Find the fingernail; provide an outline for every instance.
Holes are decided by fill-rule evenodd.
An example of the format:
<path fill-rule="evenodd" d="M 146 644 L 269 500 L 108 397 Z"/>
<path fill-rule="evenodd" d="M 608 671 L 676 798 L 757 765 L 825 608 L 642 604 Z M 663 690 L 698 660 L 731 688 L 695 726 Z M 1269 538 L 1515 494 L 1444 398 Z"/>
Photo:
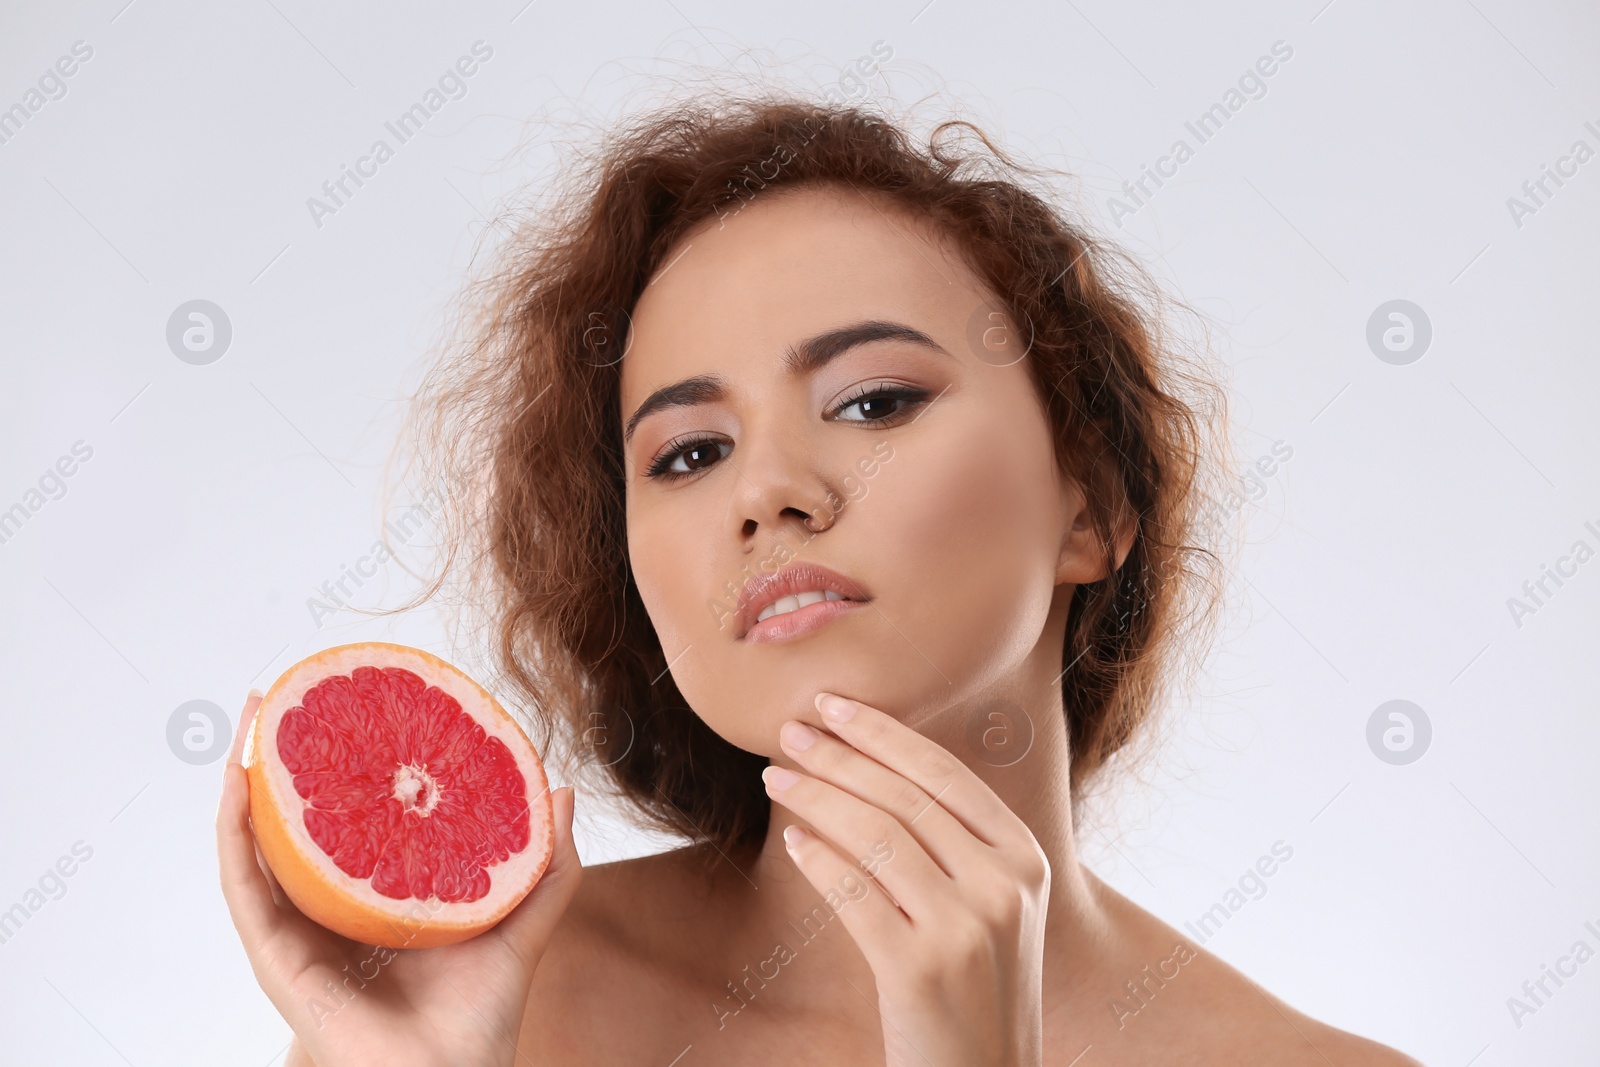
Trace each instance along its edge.
<path fill-rule="evenodd" d="M 257 688 L 252 688 L 247 695 L 247 699 L 252 698 L 261 698 L 265 695 Z"/>
<path fill-rule="evenodd" d="M 786 768 L 770 765 L 761 773 L 765 782 L 770 788 L 779 791 L 786 790 L 799 780 L 799 776 Z"/>
<path fill-rule="evenodd" d="M 815 742 L 818 736 L 818 732 L 807 724 L 797 721 L 791 721 L 785 723 L 780 730 L 780 739 L 785 747 L 797 752 L 809 749 Z"/>
<path fill-rule="evenodd" d="M 856 710 L 854 702 L 832 694 L 820 693 L 816 699 L 816 705 L 823 716 L 828 719 L 835 722 L 846 722 L 854 717 Z"/>
<path fill-rule="evenodd" d="M 792 849 L 798 846 L 805 836 L 805 831 L 795 825 L 790 825 L 785 828 L 783 832 L 784 841 L 787 847 Z"/>

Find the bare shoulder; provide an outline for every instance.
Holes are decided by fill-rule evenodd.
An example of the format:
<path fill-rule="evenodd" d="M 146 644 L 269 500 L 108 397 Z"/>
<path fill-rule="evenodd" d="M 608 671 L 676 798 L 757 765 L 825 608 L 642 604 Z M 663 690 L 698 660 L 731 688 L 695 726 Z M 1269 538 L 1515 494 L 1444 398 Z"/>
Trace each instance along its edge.
<path fill-rule="evenodd" d="M 666 915 L 683 909 L 674 902 L 684 895 L 682 858 L 671 852 L 585 866 L 581 881 L 551 939 L 535 977 L 535 987 L 545 980 L 568 989 L 581 987 L 589 977 L 613 981 L 623 974 L 637 974 L 640 967 L 659 957 L 661 927 L 657 924 Z"/>
<path fill-rule="evenodd" d="M 1286 1062 L 1325 1066 L 1330 1063 L 1342 1067 L 1424 1067 L 1419 1061 L 1391 1047 L 1321 1022 L 1292 1007 L 1231 966 L 1217 959 L 1215 965 L 1231 973 L 1230 993 L 1241 1001 L 1264 1000 L 1286 1025 L 1288 1029 L 1274 1027 L 1269 1019 L 1261 1035 Z M 1262 1051 L 1269 1051 L 1268 1045 L 1263 1042 Z"/>
<path fill-rule="evenodd" d="M 1319 1023 L 1315 1024 L 1321 1031 L 1317 1038 L 1319 1045 L 1335 1063 L 1349 1067 L 1425 1067 L 1421 1062 L 1391 1047 Z"/>
<path fill-rule="evenodd" d="M 701 864 L 702 850 L 690 847 L 586 867 L 560 932 L 593 948 L 664 961 L 680 957 L 676 949 L 697 943 L 701 927 L 713 922 L 711 909 L 716 890 L 705 878 L 705 867 Z"/>
<path fill-rule="evenodd" d="M 588 866 L 536 970 L 518 1046 L 540 1064 L 610 1062 L 658 1053 L 662 1037 L 679 1029 L 684 984 L 682 943 L 695 936 L 695 926 L 705 923 L 705 904 L 697 904 L 691 849 Z M 618 1026 L 618 1011 L 624 1005 L 627 1026 Z"/>
<path fill-rule="evenodd" d="M 1419 1061 L 1392 1048 L 1314 1019 L 1266 989 L 1218 955 L 1089 875 L 1097 903 L 1114 933 L 1113 974 L 1132 979 L 1110 983 L 1117 992 L 1107 1013 L 1101 1005 L 1096 1029 L 1105 1036 L 1102 1048 L 1126 1050 L 1130 1064 L 1156 1057 L 1179 1065 L 1238 1061 L 1325 1067 L 1422 1067 Z"/>

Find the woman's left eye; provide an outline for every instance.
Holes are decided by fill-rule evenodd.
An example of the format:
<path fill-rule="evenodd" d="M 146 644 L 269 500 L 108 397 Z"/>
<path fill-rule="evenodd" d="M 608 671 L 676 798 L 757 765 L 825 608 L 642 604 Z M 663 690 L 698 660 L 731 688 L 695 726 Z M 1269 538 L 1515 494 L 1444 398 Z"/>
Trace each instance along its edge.
<path fill-rule="evenodd" d="M 923 390 L 905 387 L 891 387 L 879 386 L 845 400 L 835 407 L 833 417 L 845 421 L 870 422 L 883 422 L 905 414 L 924 400 L 928 394 Z M 859 415 L 846 414 L 852 410 L 860 411 Z"/>

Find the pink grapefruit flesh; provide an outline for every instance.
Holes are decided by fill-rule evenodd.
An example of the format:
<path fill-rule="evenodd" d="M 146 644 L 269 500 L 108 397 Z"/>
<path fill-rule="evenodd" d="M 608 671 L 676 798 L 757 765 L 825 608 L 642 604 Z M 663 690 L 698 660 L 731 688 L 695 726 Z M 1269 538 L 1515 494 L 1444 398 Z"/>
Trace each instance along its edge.
<path fill-rule="evenodd" d="M 522 730 L 487 691 L 458 669 L 431 653 L 401 645 L 371 642 L 333 647 L 295 664 L 264 694 L 245 745 L 253 828 L 268 864 L 291 900 L 312 920 L 355 941 L 392 948 L 419 948 L 462 941 L 493 926 L 531 891 L 547 867 L 553 850 L 553 811 L 542 760 Z"/>

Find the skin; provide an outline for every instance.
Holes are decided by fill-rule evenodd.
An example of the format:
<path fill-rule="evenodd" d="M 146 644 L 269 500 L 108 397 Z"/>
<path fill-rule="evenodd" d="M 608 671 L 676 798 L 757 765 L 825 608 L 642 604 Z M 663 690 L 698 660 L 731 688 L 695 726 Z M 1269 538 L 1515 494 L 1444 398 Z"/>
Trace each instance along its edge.
<path fill-rule="evenodd" d="M 760 855 L 701 875 L 693 849 L 580 869 L 558 804 L 558 886 L 507 919 L 518 965 L 474 992 L 480 1015 L 521 1019 L 518 1038 L 458 1063 L 767 1063 L 775 1052 L 825 1064 L 1273 1064 L 1408 1065 L 1409 1057 L 1308 1019 L 1101 882 L 1076 860 L 1060 680 L 1067 608 L 1075 585 L 1104 577 L 1080 490 L 1055 465 L 1046 415 L 1004 331 L 973 332 L 994 299 L 954 247 L 899 207 L 849 190 L 768 190 L 721 226 L 715 219 L 687 236 L 638 301 L 622 369 L 619 420 L 664 386 L 703 374 L 722 380 L 720 398 L 657 410 L 639 421 L 625 448 L 630 565 L 680 691 L 711 729 L 799 777 L 785 790 L 767 776 L 773 813 Z M 791 555 L 836 569 L 871 595 L 871 602 L 789 642 L 749 643 L 715 603 L 759 567 Z M 870 319 L 910 325 L 938 347 L 884 339 L 855 347 L 802 374 L 784 366 L 783 352 L 806 337 Z M 264 875 L 250 873 L 239 790 L 230 784 L 218 820 L 231 908 L 261 911 Z M 345 1039 L 316 1063 L 443 1062 L 419 1051 L 404 1061 L 361 1057 L 379 1025 L 427 1028 L 403 1013 L 364 1018 L 347 1009 Z M 1031 738 L 1021 758 L 998 759 L 982 742 L 996 701 Z M 263 987 L 285 979 L 240 926 Z M 648 476 L 662 455 L 690 474 L 676 481 Z M 402 990 L 414 1016 L 432 992 Z M 686 436 L 712 439 L 695 453 L 675 452 Z M 310 1061 L 300 1029 L 289 1064 Z M 830 704 L 855 712 L 845 723 L 823 716 Z M 461 1011 L 433 1000 L 434 1024 Z M 817 916 L 809 940 L 795 933 L 805 916 Z M 784 841 L 791 826 L 806 831 L 792 851 Z M 913 389 L 910 401 L 871 391 Z M 1119 566 L 1134 533 L 1114 547 Z"/>

